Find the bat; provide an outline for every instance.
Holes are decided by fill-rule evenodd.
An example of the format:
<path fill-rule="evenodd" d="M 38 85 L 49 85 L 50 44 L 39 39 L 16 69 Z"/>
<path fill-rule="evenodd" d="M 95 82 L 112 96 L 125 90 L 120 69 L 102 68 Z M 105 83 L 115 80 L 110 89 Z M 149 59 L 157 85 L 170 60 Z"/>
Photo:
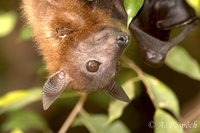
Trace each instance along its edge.
<path fill-rule="evenodd" d="M 143 58 L 146 63 L 152 66 L 157 67 L 161 67 L 164 62 L 166 56 L 169 50 L 184 39 L 188 32 L 192 30 L 198 24 L 199 20 L 196 15 L 194 10 L 187 4 L 185 0 L 145 0 L 143 7 L 141 9 L 130 25 L 130 29 L 140 49 Z M 115 13 L 113 16 L 124 23 L 126 22 L 127 17 L 124 9 L 122 0 L 116 0 L 115 4 L 114 13 Z M 182 26 L 185 26 L 184 30 L 176 37 L 172 39 L 169 38 L 172 30 Z"/>
<path fill-rule="evenodd" d="M 83 0 L 23 0 L 22 5 L 22 9 L 23 15 L 27 22 L 33 29 L 33 35 L 36 42 L 38 50 L 43 57 L 46 64 L 46 68 L 49 72 L 49 77 L 43 87 L 42 101 L 44 110 L 47 110 L 52 103 L 60 96 L 67 87 L 82 92 L 87 92 L 85 93 L 102 90 L 110 96 L 122 101 L 129 102 L 130 100 L 120 85 L 115 82 L 114 78 L 118 71 L 120 66 L 119 59 L 128 45 L 129 43 L 129 35 L 118 28 L 114 23 L 112 17 L 112 11 L 109 9 L 113 2 L 112 0 L 95 0 L 91 1 Z"/>

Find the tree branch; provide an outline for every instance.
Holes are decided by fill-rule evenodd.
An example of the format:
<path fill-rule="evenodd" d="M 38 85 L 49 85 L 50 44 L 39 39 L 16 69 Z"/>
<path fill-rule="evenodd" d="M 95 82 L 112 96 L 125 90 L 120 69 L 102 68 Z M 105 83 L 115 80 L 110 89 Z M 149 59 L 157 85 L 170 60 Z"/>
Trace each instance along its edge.
<path fill-rule="evenodd" d="M 66 133 L 70 126 L 73 121 L 81 110 L 84 104 L 87 97 L 87 94 L 85 93 L 81 93 L 80 99 L 79 100 L 74 108 L 67 119 L 65 121 L 62 126 L 58 132 L 59 133 Z"/>

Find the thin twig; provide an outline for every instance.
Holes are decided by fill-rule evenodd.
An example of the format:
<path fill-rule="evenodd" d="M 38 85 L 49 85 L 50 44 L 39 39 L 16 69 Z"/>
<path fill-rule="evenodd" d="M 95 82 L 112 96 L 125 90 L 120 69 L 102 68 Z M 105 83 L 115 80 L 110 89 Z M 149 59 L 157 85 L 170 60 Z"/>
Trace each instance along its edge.
<path fill-rule="evenodd" d="M 87 97 L 87 94 L 86 93 L 82 93 L 80 98 L 76 105 L 70 114 L 68 118 L 67 118 L 58 132 L 59 133 L 66 133 L 70 126 L 73 121 L 81 110 L 84 104 Z"/>
<path fill-rule="evenodd" d="M 146 74 L 132 61 L 132 60 L 125 56 L 122 56 L 122 59 L 129 67 L 130 68 L 136 72 L 138 76 L 138 77 L 144 84 L 146 86 L 147 92 L 149 95 L 155 108 L 159 107 L 158 106 L 155 101 L 155 96 L 152 94 L 149 83 L 147 82 L 144 75 Z"/>

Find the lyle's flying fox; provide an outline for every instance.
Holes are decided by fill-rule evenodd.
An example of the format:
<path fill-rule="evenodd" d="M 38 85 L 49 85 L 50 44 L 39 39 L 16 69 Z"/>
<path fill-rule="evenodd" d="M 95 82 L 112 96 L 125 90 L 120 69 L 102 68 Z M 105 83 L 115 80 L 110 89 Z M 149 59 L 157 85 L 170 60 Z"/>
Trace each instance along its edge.
<path fill-rule="evenodd" d="M 43 88 L 43 106 L 45 110 L 53 103 L 66 88 L 70 88 L 78 91 L 89 92 L 100 90 L 102 90 L 111 96 L 117 99 L 128 102 L 130 101 L 128 97 L 120 86 L 113 80 L 120 67 L 119 58 L 129 43 L 129 37 L 126 33 L 121 31 L 118 27 L 113 24 L 113 20 L 111 17 L 111 11 L 109 7 L 112 5 L 112 0 L 95 0 L 91 1 L 83 0 L 23 0 L 22 7 L 24 17 L 33 30 L 33 35 L 40 53 L 43 57 L 46 64 L 46 68 L 49 72 L 50 75 Z"/>

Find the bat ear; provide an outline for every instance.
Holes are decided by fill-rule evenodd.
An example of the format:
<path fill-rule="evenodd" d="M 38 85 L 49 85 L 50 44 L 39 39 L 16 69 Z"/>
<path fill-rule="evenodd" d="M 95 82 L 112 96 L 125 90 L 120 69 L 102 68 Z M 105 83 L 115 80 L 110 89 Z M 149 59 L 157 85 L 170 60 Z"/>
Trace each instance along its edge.
<path fill-rule="evenodd" d="M 67 82 L 68 77 L 66 75 L 63 71 L 59 71 L 57 72 L 51 76 L 49 78 L 45 83 L 43 87 L 43 92 L 42 96 L 43 108 L 45 110 L 47 110 L 52 103 L 56 100 L 65 89 L 67 86 L 67 85 L 70 81 L 69 79 Z"/>
<path fill-rule="evenodd" d="M 129 103 L 130 101 L 129 97 L 127 95 L 124 91 L 122 87 L 118 84 L 115 82 L 113 82 L 108 88 L 104 89 L 104 92 L 110 96 L 119 100 Z"/>

